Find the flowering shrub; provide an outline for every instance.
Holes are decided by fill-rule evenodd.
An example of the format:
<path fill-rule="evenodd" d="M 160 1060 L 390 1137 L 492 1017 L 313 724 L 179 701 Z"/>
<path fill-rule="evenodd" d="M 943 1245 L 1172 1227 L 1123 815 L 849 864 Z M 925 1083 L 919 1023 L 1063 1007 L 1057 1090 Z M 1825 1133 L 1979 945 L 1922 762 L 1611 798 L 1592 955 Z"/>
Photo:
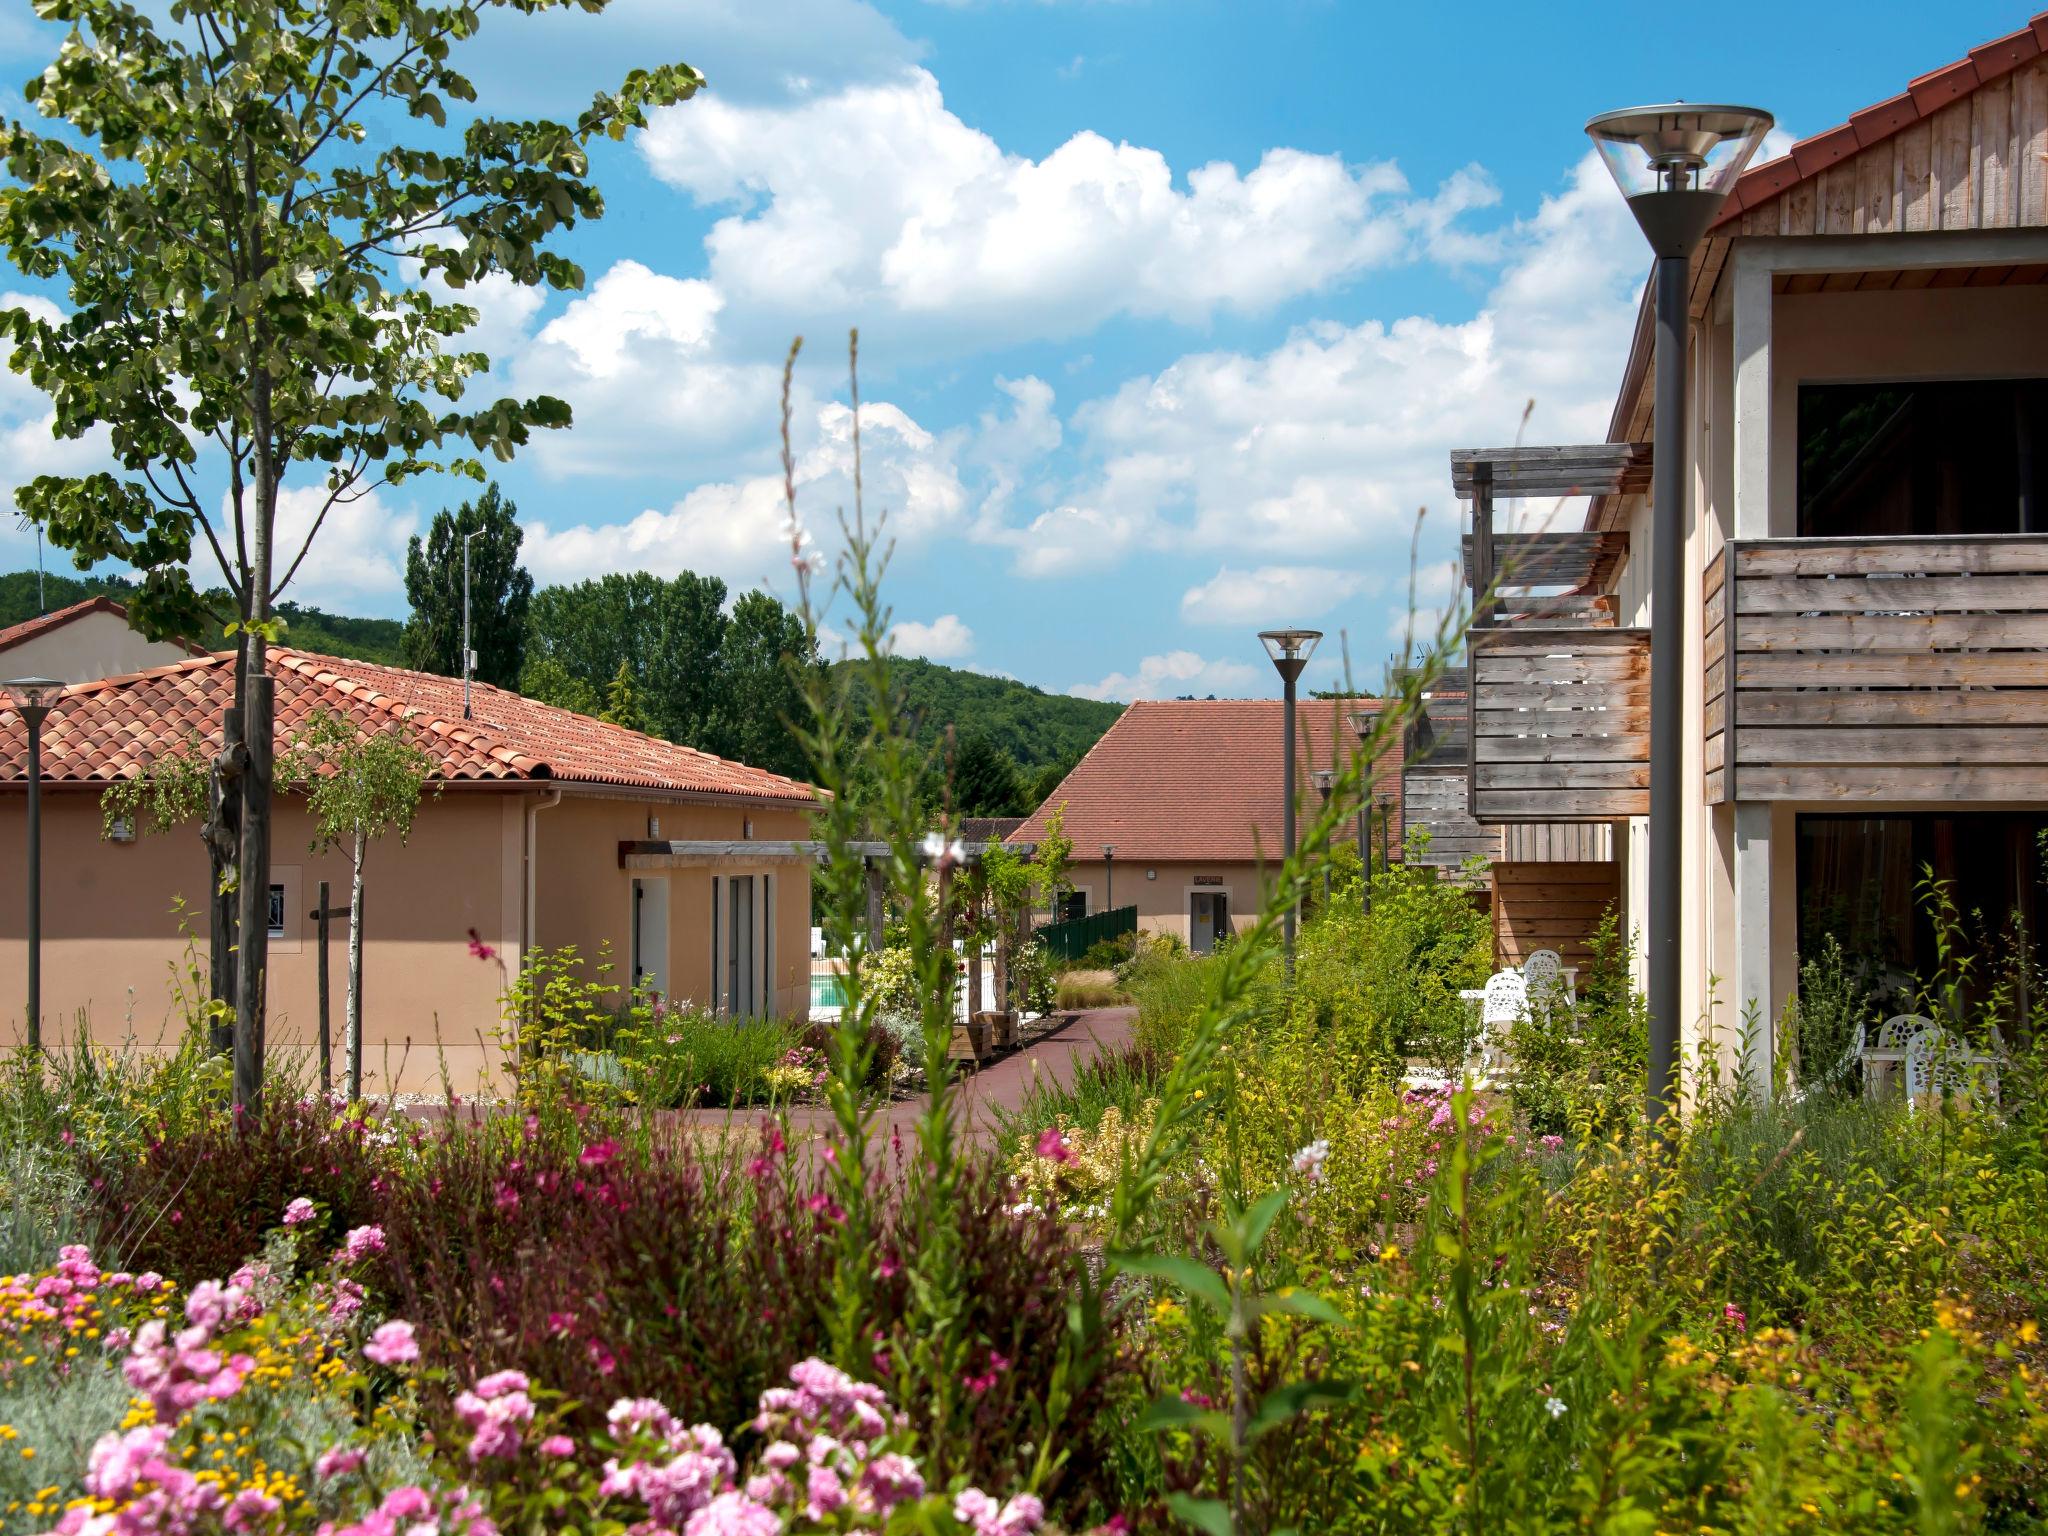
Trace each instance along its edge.
<path fill-rule="evenodd" d="M 330 1241 L 370 1218 L 376 1181 L 390 1170 L 387 1132 L 360 1111 L 311 1102 L 285 1102 L 256 1121 L 226 1117 L 153 1141 L 140 1157 L 96 1157 L 86 1160 L 98 1244 L 131 1269 L 156 1269 L 184 1283 L 228 1272 L 262 1247 L 265 1231 L 292 1216 L 286 1206 L 309 1189 L 318 1191 L 323 1212 L 307 1229 Z"/>
<path fill-rule="evenodd" d="M 1143 1140 L 1157 1105 L 1148 1101 L 1128 1123 L 1118 1105 L 1107 1105 L 1093 1130 L 1074 1124 L 1048 1126 L 1010 1160 L 1008 1168 L 1018 1209 L 1050 1212 L 1071 1219 L 1103 1215 L 1102 1201 L 1116 1180 L 1134 1140 Z"/>
<path fill-rule="evenodd" d="M 494 1536 L 546 1512 L 550 1522 L 602 1533 L 672 1531 L 688 1536 L 778 1536 L 786 1530 L 880 1531 L 900 1511 L 917 1509 L 920 1529 L 1031 1536 L 1044 1512 L 1029 1493 L 1001 1501 L 972 1486 L 929 1492 L 917 1461 L 899 1446 L 908 1426 L 880 1388 L 810 1358 L 760 1394 L 746 1428 L 762 1443 L 748 1476 L 716 1427 L 684 1424 L 655 1398 L 618 1398 L 588 1442 L 561 1432 L 560 1402 L 517 1369 L 491 1372 L 455 1394 L 454 1411 L 467 1432 L 442 1442 L 443 1470 L 395 1464 L 387 1453 L 393 1427 L 383 1408 L 361 1416 L 371 1376 L 382 1370 L 401 1393 L 416 1352 L 409 1322 L 381 1323 L 352 1369 L 353 1333 L 286 1274 L 296 1244 L 283 1240 L 265 1261 L 193 1287 L 180 1320 L 165 1316 L 168 1285 L 101 1273 L 83 1249 L 68 1250 L 55 1270 L 6 1281 L 19 1337 L 102 1312 L 89 1299 L 110 1291 L 153 1312 L 124 1343 L 44 1363 L 43 1380 L 119 1372 L 140 1395 L 124 1421 L 98 1432 L 80 1467 L 33 1473 L 41 1486 L 7 1506 L 11 1526 L 59 1536 L 201 1536 L 208 1532 L 350 1536 Z M 331 1411 L 320 1440 L 293 1440 L 274 1432 L 287 1395 L 308 1394 Z M 33 1462 L 36 1446 L 14 1447 L 13 1464 Z M 346 1246 L 329 1259 L 338 1268 L 354 1263 Z M 10 1375 L 0 1391 L 17 1395 L 22 1382 Z"/>

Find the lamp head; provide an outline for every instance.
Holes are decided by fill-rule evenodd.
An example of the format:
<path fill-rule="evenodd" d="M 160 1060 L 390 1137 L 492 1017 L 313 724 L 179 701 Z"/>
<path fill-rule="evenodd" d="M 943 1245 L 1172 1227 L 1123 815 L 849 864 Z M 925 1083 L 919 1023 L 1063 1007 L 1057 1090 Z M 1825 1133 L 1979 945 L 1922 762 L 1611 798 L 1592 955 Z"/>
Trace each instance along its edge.
<path fill-rule="evenodd" d="M 0 681 L 0 689 L 25 719 L 36 720 L 47 713 L 64 691 L 66 684 L 60 680 L 44 677 L 25 677 Z"/>
<path fill-rule="evenodd" d="M 1601 114 L 1585 126 L 1658 257 L 1688 257 L 1711 225 L 1740 174 L 1750 162 L 1773 123 L 1772 115 L 1757 108 L 1723 105 L 1697 105 L 1679 102 L 1625 109 Z"/>
<path fill-rule="evenodd" d="M 1326 805 L 1330 801 L 1337 775 L 1336 770 L 1328 768 L 1310 770 L 1309 778 Z"/>
<path fill-rule="evenodd" d="M 1305 629 L 1276 629 L 1260 632 L 1259 639 L 1282 678 L 1290 682 L 1298 678 L 1305 668 L 1322 636 L 1320 631 Z"/>
<path fill-rule="evenodd" d="M 1107 861 L 1113 858 L 1115 851 L 1115 845 L 1110 843 L 1106 843 L 1102 846 L 1105 860 Z"/>

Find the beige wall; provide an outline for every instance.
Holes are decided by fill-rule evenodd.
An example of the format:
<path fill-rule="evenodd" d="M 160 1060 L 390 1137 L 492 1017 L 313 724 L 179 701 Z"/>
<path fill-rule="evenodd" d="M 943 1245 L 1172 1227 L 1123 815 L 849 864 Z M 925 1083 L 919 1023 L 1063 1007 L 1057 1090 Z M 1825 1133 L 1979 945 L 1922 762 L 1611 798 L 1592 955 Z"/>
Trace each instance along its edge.
<path fill-rule="evenodd" d="M 365 1087 L 372 1091 L 438 1089 L 443 1075 L 464 1095 L 492 1087 L 499 997 L 520 963 L 525 906 L 524 837 L 535 793 L 451 789 L 423 806 L 409 844 L 373 844 L 365 867 Z M 183 1023 L 169 990 L 171 967 L 184 953 L 172 904 L 182 896 L 191 911 L 193 959 L 205 969 L 207 866 L 196 832 L 187 826 L 118 845 L 101 840 L 98 795 L 54 788 L 44 801 L 43 989 L 45 1041 L 71 1037 L 82 1013 L 102 1046 L 145 1050 L 174 1044 Z M 735 809 L 566 798 L 536 816 L 535 939 L 544 946 L 574 943 L 589 954 L 609 940 L 624 973 L 630 951 L 630 875 L 619 866 L 618 842 L 645 836 L 649 812 L 659 816 L 663 837 L 740 837 L 745 814 Z M 312 1056 L 317 1029 L 316 949 L 311 912 L 319 880 L 327 879 L 335 905 L 346 905 L 350 871 L 345 853 L 310 854 L 308 818 L 298 805 L 286 801 L 277 808 L 273 879 L 285 886 L 285 936 L 271 941 L 269 1047 Z M 0 796 L 0 1043 L 19 1043 L 25 1006 L 24 795 Z M 800 1016 L 808 1007 L 808 865 L 777 865 L 775 956 L 777 1011 Z M 670 947 L 679 969 L 670 991 L 693 998 L 708 995 L 710 869 L 671 871 Z M 335 920 L 330 958 L 337 1071 L 346 965 L 346 918 Z M 803 817 L 788 811 L 753 811 L 757 837 L 801 837 Z M 498 953 L 481 961 L 469 950 L 471 928 Z"/>
<path fill-rule="evenodd" d="M 1262 897 L 1258 866 L 1245 862 L 1181 863 L 1148 862 L 1117 857 L 1113 862 L 1113 890 L 1106 890 L 1104 861 L 1074 861 L 1069 878 L 1076 889 L 1088 892 L 1088 911 L 1092 914 L 1106 909 L 1106 895 L 1118 907 L 1137 906 L 1140 931 L 1172 934 L 1185 942 L 1190 937 L 1189 897 L 1195 890 L 1222 891 L 1228 895 L 1233 927 L 1240 929 L 1257 911 Z M 1222 882 L 1197 885 L 1198 877 Z"/>
<path fill-rule="evenodd" d="M 8 648 L 0 657 L 0 674 L 9 677 L 54 677 L 70 684 L 145 670 L 190 659 L 190 652 L 175 644 L 147 640 L 116 615 L 95 611 Z"/>
<path fill-rule="evenodd" d="M 733 840 L 792 841 L 809 837 L 808 810 L 600 799 L 571 794 L 536 817 L 542 879 L 536 892 L 536 943 L 550 948 L 572 943 L 589 956 L 608 943 L 622 977 L 630 966 L 633 876 L 667 881 L 669 913 L 669 996 L 704 1004 L 712 1002 L 711 904 L 713 875 L 764 875 L 773 881 L 772 963 L 774 978 L 772 1009 L 779 1016 L 804 1017 L 809 1007 L 810 863 L 739 857 L 714 869 L 701 864 L 627 871 L 618 866 L 618 844 L 650 838 L 649 817 L 658 818 L 660 839 L 672 841 Z"/>

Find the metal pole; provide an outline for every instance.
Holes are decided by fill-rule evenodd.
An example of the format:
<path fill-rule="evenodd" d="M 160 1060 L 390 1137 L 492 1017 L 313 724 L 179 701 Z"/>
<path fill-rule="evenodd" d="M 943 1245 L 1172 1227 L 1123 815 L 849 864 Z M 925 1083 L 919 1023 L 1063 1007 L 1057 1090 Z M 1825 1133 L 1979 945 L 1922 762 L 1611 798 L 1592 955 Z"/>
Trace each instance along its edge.
<path fill-rule="evenodd" d="M 1114 910 L 1113 891 L 1113 854 L 1105 851 L 1105 912 Z"/>
<path fill-rule="evenodd" d="M 462 646 L 463 716 L 466 721 L 472 718 L 470 689 L 471 677 L 470 541 L 474 536 L 474 532 L 463 535 L 463 623 Z"/>
<path fill-rule="evenodd" d="M 1362 910 L 1368 916 L 1371 911 L 1371 887 L 1372 873 L 1370 839 L 1372 804 L 1369 794 L 1361 798 L 1356 823 L 1357 841 L 1362 880 Z"/>
<path fill-rule="evenodd" d="M 1295 780 L 1296 774 L 1295 718 L 1297 688 L 1295 667 L 1284 672 L 1283 744 L 1283 833 L 1285 857 L 1292 859 L 1296 846 Z M 1294 968 L 1297 910 L 1295 904 L 1289 903 L 1283 918 L 1284 963 L 1286 976 L 1291 980 Z"/>
<path fill-rule="evenodd" d="M 319 1081 L 323 1100 L 331 1093 L 331 1037 L 329 945 L 330 935 L 330 883 L 324 880 L 318 883 L 318 903 L 315 915 L 317 922 L 317 941 L 318 1059 Z"/>
<path fill-rule="evenodd" d="M 40 881 L 41 859 L 41 771 L 40 767 L 41 735 L 46 709 L 32 705 L 20 710 L 28 729 L 27 928 L 27 1038 L 30 1051 L 40 1053 L 42 1046 L 40 993 L 41 943 Z"/>
<path fill-rule="evenodd" d="M 1652 485 L 1650 782 L 1647 847 L 1647 932 L 1646 955 L 1649 1057 L 1646 1116 L 1654 1126 L 1675 1106 L 1678 1091 L 1680 990 L 1681 804 L 1684 611 L 1683 570 L 1688 259 L 1682 256 L 1659 256 L 1656 269 L 1655 408 Z"/>

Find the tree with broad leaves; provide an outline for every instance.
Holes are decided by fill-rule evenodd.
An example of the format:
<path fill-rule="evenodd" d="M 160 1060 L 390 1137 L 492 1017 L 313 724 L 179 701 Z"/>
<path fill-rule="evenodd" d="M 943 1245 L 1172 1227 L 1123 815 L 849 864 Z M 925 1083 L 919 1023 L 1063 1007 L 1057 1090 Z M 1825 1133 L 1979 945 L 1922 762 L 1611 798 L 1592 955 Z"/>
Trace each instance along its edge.
<path fill-rule="evenodd" d="M 465 594 L 464 539 L 468 538 L 470 646 L 477 654 L 476 680 L 516 691 L 521 673 L 533 580 L 518 561 L 523 535 L 517 521 L 517 509 L 493 481 L 477 499 L 436 514 L 424 540 L 416 534 L 409 540 L 405 580 L 411 613 L 402 636 L 403 660 L 408 667 L 452 677 L 462 676 Z"/>
<path fill-rule="evenodd" d="M 392 833 L 406 843 L 424 788 L 434 772 L 434 760 L 415 742 L 401 721 L 383 729 L 366 729 L 333 710 L 316 711 L 277 767 L 280 780 L 301 790 L 316 831 L 310 848 L 314 854 L 345 846 L 351 857 L 351 878 L 344 1039 L 344 1080 L 349 1100 L 360 1099 L 362 1064 L 362 927 L 365 861 L 369 843 Z M 327 1058 L 323 1042 L 321 1061 L 324 1090 Z"/>
<path fill-rule="evenodd" d="M 49 134 L 16 120 L 0 128 L 9 184 L 0 187 L 0 250 L 27 276 L 66 285 L 71 313 L 52 321 L 21 307 L 0 310 L 12 367 L 50 395 L 60 438 L 109 427 L 115 471 L 33 480 L 17 501 L 81 567 L 118 559 L 141 576 L 130 615 L 147 634 L 230 633 L 239 647 L 236 699 L 216 761 L 209 845 L 218 876 L 213 943 L 235 942 L 234 1098 L 254 1110 L 261 1098 L 273 710 L 265 654 L 282 636 L 272 605 L 300 567 L 331 510 L 432 468 L 483 478 L 481 454 L 507 460 L 535 429 L 567 426 L 568 406 L 550 397 L 465 404 L 464 387 L 489 361 L 459 341 L 480 317 L 452 296 L 489 276 L 573 290 L 583 273 L 547 241 L 603 208 L 589 174 L 588 145 L 645 126 L 647 109 L 687 99 L 703 82 L 687 64 L 634 72 L 568 124 L 475 116 L 451 129 L 450 103 L 467 115 L 477 93 L 451 60 L 496 7 L 531 14 L 571 4 L 597 15 L 608 0 L 172 0 L 163 23 L 120 0 L 34 0 L 39 17 L 69 26 L 54 63 L 22 88 L 30 108 L 59 125 Z M 195 543 L 203 541 L 227 583 L 227 611 L 208 605 L 188 574 Z M 278 545 L 281 496 L 303 484 L 291 543 Z"/>

